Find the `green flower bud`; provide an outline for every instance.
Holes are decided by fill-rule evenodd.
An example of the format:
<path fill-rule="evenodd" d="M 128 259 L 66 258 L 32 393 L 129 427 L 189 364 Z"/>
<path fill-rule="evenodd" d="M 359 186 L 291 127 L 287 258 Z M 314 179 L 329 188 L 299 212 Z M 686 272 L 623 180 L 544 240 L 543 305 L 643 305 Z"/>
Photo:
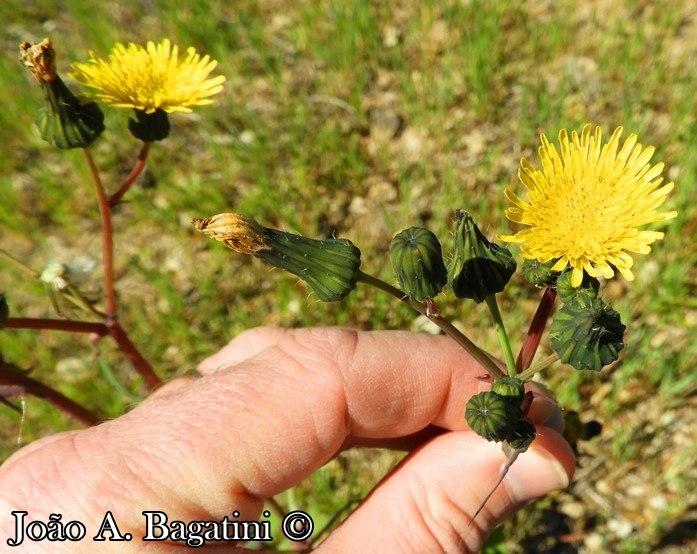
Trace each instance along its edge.
<path fill-rule="evenodd" d="M 509 446 L 513 449 L 522 452 L 526 451 L 536 436 L 536 430 L 534 425 L 528 418 L 520 418 L 517 422 L 513 430 L 506 440 Z"/>
<path fill-rule="evenodd" d="M 597 371 L 617 359 L 619 351 L 623 348 L 623 335 L 626 327 L 621 321 L 619 314 L 600 299 L 596 298 L 587 302 L 573 301 L 565 304 L 554 314 L 550 330 L 550 343 L 562 362 L 568 364 L 577 369 L 591 369 Z"/>
<path fill-rule="evenodd" d="M 524 383 L 521 379 L 505 375 L 498 378 L 492 383 L 491 390 L 502 396 L 510 398 L 515 404 L 520 405 L 525 394 Z"/>
<path fill-rule="evenodd" d="M 30 70 L 41 84 L 46 96 L 47 106 L 41 109 L 36 124 L 43 139 L 59 149 L 85 148 L 95 140 L 105 129 L 103 122 L 104 117 L 96 102 L 82 104 L 66 86 L 55 71 L 55 52 L 48 38 L 36 45 L 24 41 L 20 46 L 20 60 L 26 68 Z"/>
<path fill-rule="evenodd" d="M 477 394 L 470 398 L 466 405 L 465 418 L 471 429 L 488 441 L 502 441 L 507 439 L 515 428 L 521 416 L 520 412 L 512 403 L 510 399 L 491 391 L 485 391 Z"/>
<path fill-rule="evenodd" d="M 167 114 L 164 110 L 158 109 L 150 115 L 143 110 L 135 110 L 136 120 L 129 118 L 128 127 L 132 135 L 136 138 L 145 142 L 161 141 L 169 135 L 170 129 L 170 125 Z"/>
<path fill-rule="evenodd" d="M 522 269 L 525 279 L 533 285 L 539 287 L 546 287 L 554 285 L 559 275 L 559 272 L 552 272 L 551 269 L 556 260 L 552 260 L 542 263 L 534 259 L 525 259 L 523 263 Z"/>
<path fill-rule="evenodd" d="M 455 210 L 456 224 L 454 246 L 454 254 L 448 266 L 448 282 L 455 295 L 460 298 L 470 298 L 480 303 L 488 296 L 502 291 L 515 271 L 516 263 L 508 249 L 497 244 L 489 242 L 479 229 L 468 213 L 462 210 Z"/>
<path fill-rule="evenodd" d="M 360 250 L 347 239 L 334 239 L 318 240 L 263 227 L 251 218 L 237 214 L 220 214 L 209 218 L 191 220 L 194 227 L 201 232 L 221 242 L 237 252 L 256 256 L 276 267 L 283 269 L 304 280 L 323 301 L 337 301 L 343 299 L 355 288 L 359 273 L 360 261 Z"/>
<path fill-rule="evenodd" d="M 599 280 L 584 273 L 581 284 L 577 287 L 572 286 L 571 282 L 572 270 L 567 270 L 562 273 L 557 280 L 557 293 L 561 301 L 564 303 L 576 302 L 585 305 L 590 305 L 598 296 L 600 284 Z"/>
<path fill-rule="evenodd" d="M 390 245 L 390 257 L 399 281 L 400 287 L 407 295 L 419 301 L 425 298 L 432 298 L 440 293 L 447 280 L 447 272 L 443 261 L 441 245 L 433 232 L 421 227 L 410 227 L 397 234 L 393 239 Z"/>

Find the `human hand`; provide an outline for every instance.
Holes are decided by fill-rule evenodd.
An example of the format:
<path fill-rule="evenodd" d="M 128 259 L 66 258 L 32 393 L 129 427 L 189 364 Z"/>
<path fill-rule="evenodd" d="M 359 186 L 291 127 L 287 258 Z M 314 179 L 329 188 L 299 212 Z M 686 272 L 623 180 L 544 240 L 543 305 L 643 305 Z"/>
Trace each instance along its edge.
<path fill-rule="evenodd" d="M 77 519 L 88 530 L 81 542 L 33 542 L 28 539 L 12 551 L 67 551 L 170 552 L 183 543 L 140 541 L 146 533 L 143 511 L 162 510 L 171 521 L 218 521 L 238 510 L 240 520 L 257 520 L 267 499 L 300 482 L 344 449 L 362 444 L 410 447 L 414 450 L 317 549 L 333 552 L 364 551 L 370 543 L 405 552 L 477 551 L 495 525 L 527 502 L 567 485 L 575 469 L 571 448 L 555 430 L 541 424 L 551 415 L 550 402 L 534 402 L 531 414 L 539 432 L 530 449 L 518 457 L 505 480 L 470 526 L 472 515 L 495 482 L 505 457 L 501 450 L 469 430 L 464 418 L 465 401 L 488 385 L 477 379 L 483 372 L 463 349 L 447 338 L 398 331 L 364 332 L 324 328 L 289 330 L 262 328 L 245 332 L 199 366 L 203 378 L 171 382 L 126 415 L 92 428 L 54 435 L 35 442 L 17 452 L 0 469 L 0 544 L 5 552 L 8 539 L 16 538 L 14 511 L 27 510 L 26 521 L 48 521 L 49 514 L 62 513 L 62 524 Z M 131 542 L 92 542 L 109 511 L 121 534 L 132 534 Z M 232 544 L 216 542 L 203 547 L 228 547 Z"/>

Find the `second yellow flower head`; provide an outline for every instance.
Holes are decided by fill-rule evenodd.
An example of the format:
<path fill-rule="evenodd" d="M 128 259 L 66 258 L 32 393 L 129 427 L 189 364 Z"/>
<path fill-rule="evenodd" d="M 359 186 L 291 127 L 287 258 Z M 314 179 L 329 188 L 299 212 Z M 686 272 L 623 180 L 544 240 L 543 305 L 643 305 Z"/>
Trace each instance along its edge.
<path fill-rule="evenodd" d="M 225 76 L 208 77 L 218 64 L 207 55 L 202 57 L 192 48 L 188 48 L 185 59 L 180 60 L 178 47 L 171 45 L 167 38 L 158 44 L 149 41 L 145 47 L 131 43 L 127 47 L 118 42 L 110 53 L 108 61 L 99 58 L 91 51 L 88 63 L 73 63 L 74 72 L 71 77 L 86 86 L 96 90 L 94 97 L 113 107 L 122 108 L 131 108 L 151 114 L 158 110 L 169 112 L 191 112 L 190 106 L 210 105 L 214 102 L 210 97 L 222 91 Z"/>

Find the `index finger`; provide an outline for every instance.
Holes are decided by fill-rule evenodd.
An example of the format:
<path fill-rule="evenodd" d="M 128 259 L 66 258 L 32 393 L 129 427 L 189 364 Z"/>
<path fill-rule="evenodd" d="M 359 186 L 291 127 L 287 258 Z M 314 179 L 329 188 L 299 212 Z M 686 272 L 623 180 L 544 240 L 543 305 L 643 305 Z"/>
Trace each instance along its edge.
<path fill-rule="evenodd" d="M 125 416 L 35 448 L 20 459 L 11 459 L 0 472 L 7 486 L 3 500 L 8 505 L 35 505 L 33 517 L 46 518 L 74 495 L 87 520 L 110 509 L 117 520 L 136 533 L 143 524 L 142 510 L 164 509 L 176 520 L 220 519 L 234 509 L 245 517 L 256 518 L 265 500 L 299 482 L 334 457 L 348 438 L 392 438 L 406 436 L 432 425 L 451 430 L 468 429 L 463 416 L 466 399 L 487 385 L 475 378 L 482 372 L 463 349 L 447 338 L 401 332 L 359 332 L 336 329 L 302 329 L 277 333 L 267 345 L 268 330 L 259 329 L 238 337 L 238 347 L 247 341 L 258 346 L 250 359 L 228 366 L 220 365 L 218 371 L 150 399 Z M 51 506 L 37 483 L 60 483 L 65 489 L 62 494 L 55 485 Z"/>

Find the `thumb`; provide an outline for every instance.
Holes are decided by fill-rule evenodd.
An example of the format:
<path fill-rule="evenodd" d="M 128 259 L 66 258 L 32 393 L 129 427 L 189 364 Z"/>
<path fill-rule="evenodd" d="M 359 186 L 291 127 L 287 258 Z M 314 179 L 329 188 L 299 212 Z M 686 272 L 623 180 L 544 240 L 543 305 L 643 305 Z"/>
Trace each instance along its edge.
<path fill-rule="evenodd" d="M 364 551 L 365 546 L 357 538 L 363 536 L 367 542 L 378 540 L 390 550 L 406 552 L 478 552 L 495 526 L 522 506 L 554 490 L 567 487 L 575 468 L 573 453 L 568 444 L 557 432 L 545 427 L 538 427 L 538 433 L 529 450 L 518 457 L 503 481 L 474 520 L 473 516 L 496 483 L 507 459 L 500 446 L 486 441 L 472 432 L 452 432 L 439 436 L 411 454 L 381 482 L 358 509 L 319 547 L 332 552 Z"/>

